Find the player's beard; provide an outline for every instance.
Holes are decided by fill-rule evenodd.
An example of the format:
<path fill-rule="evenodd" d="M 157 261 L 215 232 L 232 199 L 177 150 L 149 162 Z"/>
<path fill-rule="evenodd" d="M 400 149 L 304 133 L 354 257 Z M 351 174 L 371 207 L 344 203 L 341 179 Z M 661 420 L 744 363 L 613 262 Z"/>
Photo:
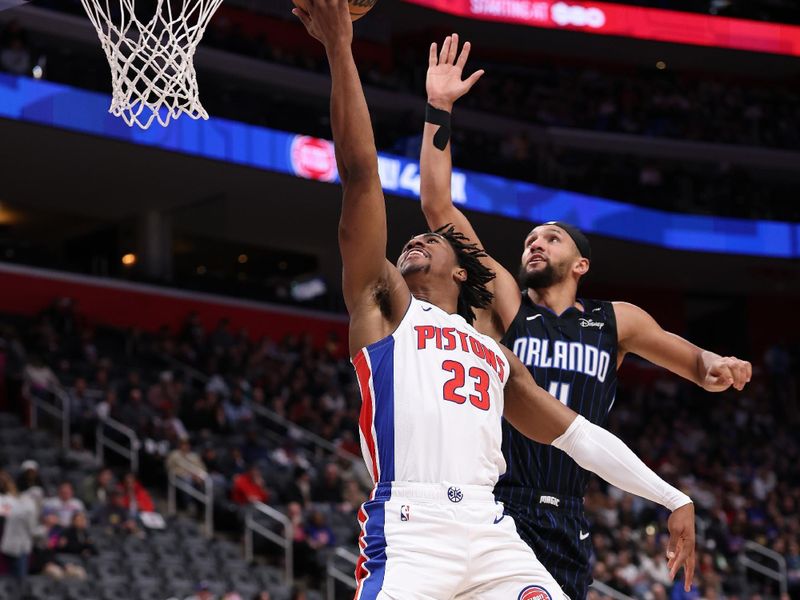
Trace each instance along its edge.
<path fill-rule="evenodd" d="M 545 289 L 551 287 L 564 279 L 564 274 L 559 272 L 550 262 L 547 262 L 545 268 L 532 272 L 527 271 L 526 266 L 522 264 L 518 277 L 519 284 L 524 289 Z"/>
<path fill-rule="evenodd" d="M 405 277 L 417 273 L 424 273 L 426 274 L 430 272 L 431 266 L 430 262 L 423 263 L 411 262 L 405 262 L 400 269 L 401 275 Z"/>

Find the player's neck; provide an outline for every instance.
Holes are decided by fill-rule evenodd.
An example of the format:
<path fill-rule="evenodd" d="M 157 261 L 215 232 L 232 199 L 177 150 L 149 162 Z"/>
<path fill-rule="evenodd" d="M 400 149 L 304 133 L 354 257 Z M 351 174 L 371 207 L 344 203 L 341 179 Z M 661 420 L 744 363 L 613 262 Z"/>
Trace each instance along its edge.
<path fill-rule="evenodd" d="M 457 313 L 458 290 L 454 285 L 455 293 L 452 289 L 448 289 L 441 285 L 430 285 L 430 281 L 424 281 L 429 278 L 412 276 L 405 278 L 410 291 L 415 298 L 429 303 L 443 310 L 449 314 Z"/>
<path fill-rule="evenodd" d="M 576 300 L 576 290 L 573 286 L 560 284 L 546 288 L 536 289 L 528 288 L 527 293 L 532 302 L 538 305 L 546 307 L 558 315 L 560 315 L 570 307 L 575 307 L 582 310 L 582 306 Z"/>

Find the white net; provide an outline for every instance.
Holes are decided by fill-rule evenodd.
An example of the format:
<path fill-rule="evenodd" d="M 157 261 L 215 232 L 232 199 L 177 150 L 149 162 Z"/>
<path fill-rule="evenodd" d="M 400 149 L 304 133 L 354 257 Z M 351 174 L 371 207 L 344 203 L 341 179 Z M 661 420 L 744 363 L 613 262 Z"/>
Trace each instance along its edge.
<path fill-rule="evenodd" d="M 195 51 L 211 18 L 223 0 L 140 0 L 137 8 L 135 0 L 80 0 L 96 29 L 110 65 L 112 77 L 112 101 L 109 112 L 124 119 L 129 126 L 137 125 L 145 130 L 156 120 L 164 127 L 172 120 L 184 113 L 194 119 L 208 119 L 208 114 L 201 104 L 193 60 Z"/>

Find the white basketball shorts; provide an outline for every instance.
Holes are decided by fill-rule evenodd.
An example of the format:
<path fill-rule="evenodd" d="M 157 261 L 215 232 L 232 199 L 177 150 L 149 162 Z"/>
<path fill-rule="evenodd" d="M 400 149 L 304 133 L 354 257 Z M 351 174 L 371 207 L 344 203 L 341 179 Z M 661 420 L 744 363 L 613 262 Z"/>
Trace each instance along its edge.
<path fill-rule="evenodd" d="M 513 519 L 503 514 L 503 506 L 495 501 L 491 487 L 452 484 L 379 483 L 359 512 L 361 531 L 359 542 L 361 553 L 356 570 L 357 588 L 354 600 L 568 600 L 557 583 L 518 535 Z"/>

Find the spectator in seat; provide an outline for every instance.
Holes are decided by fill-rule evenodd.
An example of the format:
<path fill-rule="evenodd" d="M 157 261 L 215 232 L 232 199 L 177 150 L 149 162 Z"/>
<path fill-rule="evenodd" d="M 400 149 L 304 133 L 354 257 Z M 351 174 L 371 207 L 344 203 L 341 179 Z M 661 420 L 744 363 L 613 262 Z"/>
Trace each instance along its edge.
<path fill-rule="evenodd" d="M 13 480 L 9 474 L 3 471 L 0 475 L 0 494 L 2 498 L 3 515 L 5 519 L 0 546 L 0 550 L 5 558 L 12 575 L 21 581 L 28 575 L 29 560 L 33 547 L 33 540 L 38 520 L 38 510 L 35 497 L 39 490 L 32 488 L 23 494 L 19 493 Z"/>
<path fill-rule="evenodd" d="M 335 537 L 333 531 L 328 524 L 324 514 L 320 510 L 316 510 L 311 513 L 306 529 L 307 542 L 312 549 L 317 550 L 327 547 L 331 547 L 335 545 Z"/>
<path fill-rule="evenodd" d="M 338 465 L 332 462 L 326 465 L 322 477 L 317 482 L 312 491 L 311 495 L 315 502 L 323 503 L 340 504 L 343 500 L 343 482 Z"/>
<path fill-rule="evenodd" d="M 82 566 L 71 563 L 62 564 L 56 556 L 56 552 L 61 552 L 60 544 L 66 529 L 60 526 L 57 512 L 51 509 L 45 509 L 42 513 L 41 523 L 37 530 L 31 565 L 31 573 L 41 573 L 58 580 L 69 578 L 81 580 L 86 580 L 86 572 Z"/>
<path fill-rule="evenodd" d="M 244 392 L 241 386 L 237 385 L 233 389 L 230 399 L 225 401 L 224 406 L 225 414 L 227 421 L 234 430 L 240 431 L 253 421 L 253 414 L 249 405 L 244 396 Z"/>
<path fill-rule="evenodd" d="M 82 512 L 76 512 L 73 517 L 71 525 L 63 533 L 59 542 L 59 551 L 65 553 L 79 555 L 85 558 L 97 554 L 96 549 L 90 537 L 88 529 L 88 520 L 86 514 Z"/>
<path fill-rule="evenodd" d="M 126 501 L 124 493 L 121 489 L 117 488 L 110 492 L 108 502 L 101 506 L 95 517 L 95 522 L 116 534 L 128 534 L 138 536 L 144 535 L 135 518 L 131 516 L 131 512 L 126 506 Z"/>
<path fill-rule="evenodd" d="M 290 502 L 287 506 L 287 516 L 292 525 L 293 537 L 293 548 L 295 560 L 295 577 L 300 577 L 312 574 L 316 571 L 316 554 L 309 544 L 306 529 L 306 521 L 303 508 L 298 502 Z"/>
<path fill-rule="evenodd" d="M 43 509 L 53 509 L 58 515 L 60 525 L 65 528 L 70 526 L 75 513 L 80 512 L 86 512 L 85 505 L 80 499 L 74 497 L 74 491 L 71 483 L 67 482 L 63 482 L 58 486 L 57 496 L 44 499 Z"/>
<path fill-rule="evenodd" d="M 207 472 L 211 477 L 214 483 L 215 489 L 226 489 L 228 486 L 227 472 L 230 475 L 240 472 L 238 471 L 229 471 L 224 468 L 222 462 L 218 457 L 216 449 L 212 446 L 205 446 L 202 452 L 201 459 L 205 467 Z"/>
<path fill-rule="evenodd" d="M 202 478 L 199 473 L 205 474 L 207 470 L 200 456 L 191 449 L 191 444 L 189 438 L 184 438 L 180 440 L 178 448 L 172 451 L 168 456 L 166 462 L 167 471 L 184 480 L 198 484 L 202 483 Z"/>
<path fill-rule="evenodd" d="M 198 454 L 192 451 L 190 442 L 188 438 L 184 438 L 179 443 L 179 447 L 171 452 L 167 458 L 166 463 L 166 469 L 176 477 L 194 486 L 195 488 L 200 489 L 204 486 L 204 478 L 208 471 L 202 460 Z M 183 509 L 189 506 L 193 509 L 197 506 L 194 499 L 181 490 L 177 490 L 177 499 Z"/>
<path fill-rule="evenodd" d="M 132 472 L 126 473 L 120 486 L 123 496 L 122 504 L 128 511 L 131 517 L 135 517 L 142 512 L 154 512 L 155 508 L 154 503 L 150 495 L 137 479 Z"/>
<path fill-rule="evenodd" d="M 33 460 L 24 460 L 21 465 L 20 472 L 17 479 L 17 487 L 20 492 L 24 492 L 31 488 L 39 488 L 40 490 L 44 490 L 44 486 L 39 471 L 39 466 L 37 462 Z"/>
<path fill-rule="evenodd" d="M 112 389 L 107 389 L 103 398 L 95 407 L 96 419 L 99 421 L 105 421 L 114 414 L 114 415 L 118 414 L 117 392 Z"/>
<path fill-rule="evenodd" d="M 256 502 L 268 502 L 270 495 L 265 485 L 263 477 L 257 464 L 252 464 L 246 472 L 235 476 L 233 480 L 233 486 L 231 494 L 231 498 L 233 502 L 241 506 L 247 505 Z"/>
<path fill-rule="evenodd" d="M 75 379 L 73 388 L 69 394 L 70 404 L 70 420 L 74 431 L 78 431 L 86 443 L 90 443 L 93 433 L 96 417 L 96 413 L 95 402 L 88 396 L 87 389 L 87 383 L 85 377 L 79 377 Z"/>
<path fill-rule="evenodd" d="M 44 393 L 51 392 L 60 387 L 60 383 L 57 377 L 50 367 L 46 365 L 40 356 L 36 355 L 32 355 L 24 369 L 24 377 L 27 391 L 35 393 Z"/>
<path fill-rule="evenodd" d="M 367 497 L 357 481 L 352 479 L 345 482 L 343 492 L 343 503 L 339 506 L 339 510 L 344 513 L 347 513 L 358 510 L 361 505 L 366 501 Z"/>
<path fill-rule="evenodd" d="M 304 507 L 310 506 L 312 499 L 312 488 L 311 479 L 308 470 L 298 466 L 294 471 L 294 480 L 289 483 L 283 494 L 285 502 L 295 502 Z"/>
<path fill-rule="evenodd" d="M 148 434 L 153 417 L 153 411 L 144 403 L 142 391 L 137 388 L 131 389 L 126 403 L 118 407 L 116 412 L 112 410 L 111 417 L 119 421 L 132 429 L 141 436 Z"/>
<path fill-rule="evenodd" d="M 241 449 L 242 456 L 247 463 L 250 464 L 257 462 L 269 460 L 269 452 L 267 447 L 260 441 L 258 431 L 254 429 L 249 429 L 246 434 L 244 443 Z"/>
<path fill-rule="evenodd" d="M 85 504 L 93 511 L 105 505 L 110 499 L 111 493 L 116 487 L 116 481 L 112 470 L 107 467 L 102 467 L 93 475 L 87 476 L 83 481 L 80 495 Z"/>
<path fill-rule="evenodd" d="M 361 458 L 361 450 L 359 442 L 355 438 L 353 434 L 350 430 L 345 430 L 339 439 L 337 445 L 339 449 L 352 455 L 357 458 Z"/>

